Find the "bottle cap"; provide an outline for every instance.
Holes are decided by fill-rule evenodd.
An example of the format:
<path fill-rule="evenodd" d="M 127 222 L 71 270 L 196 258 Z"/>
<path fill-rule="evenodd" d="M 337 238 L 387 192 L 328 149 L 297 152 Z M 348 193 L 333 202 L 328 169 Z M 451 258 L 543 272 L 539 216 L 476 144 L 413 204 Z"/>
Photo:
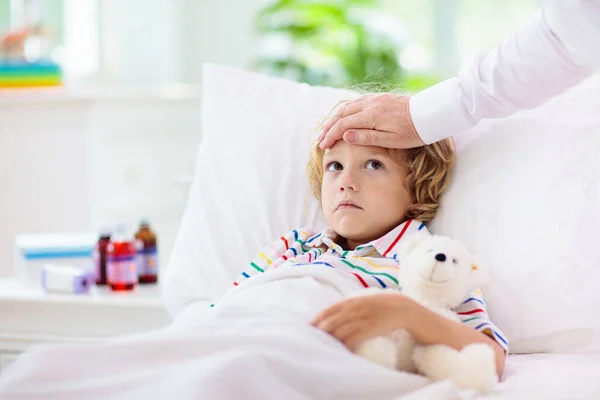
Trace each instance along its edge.
<path fill-rule="evenodd" d="M 108 224 L 105 224 L 101 226 L 99 230 L 99 235 L 100 237 L 104 237 L 111 236 L 112 235 L 114 231 L 114 227 Z"/>
<path fill-rule="evenodd" d="M 120 222 L 120 223 L 115 224 L 112 236 L 114 240 L 127 240 L 130 238 L 127 226 L 125 223 Z"/>

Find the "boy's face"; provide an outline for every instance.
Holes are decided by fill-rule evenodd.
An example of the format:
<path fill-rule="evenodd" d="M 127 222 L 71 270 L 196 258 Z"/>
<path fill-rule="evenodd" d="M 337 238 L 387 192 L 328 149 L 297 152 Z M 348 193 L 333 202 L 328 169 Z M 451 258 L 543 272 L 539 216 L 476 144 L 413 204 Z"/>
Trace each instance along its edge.
<path fill-rule="evenodd" d="M 322 208 L 329 226 L 338 234 L 347 239 L 348 247 L 352 249 L 357 246 L 379 238 L 403 222 L 406 211 L 412 200 L 406 186 L 407 168 L 389 157 L 385 149 L 379 147 L 352 145 L 341 140 L 324 153 L 323 162 L 324 174 L 322 184 Z"/>

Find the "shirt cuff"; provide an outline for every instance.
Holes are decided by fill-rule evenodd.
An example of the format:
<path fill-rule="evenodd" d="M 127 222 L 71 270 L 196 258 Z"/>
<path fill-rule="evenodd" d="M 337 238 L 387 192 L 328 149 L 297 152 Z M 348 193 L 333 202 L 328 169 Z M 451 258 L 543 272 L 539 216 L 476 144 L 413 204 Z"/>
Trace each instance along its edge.
<path fill-rule="evenodd" d="M 508 343 L 504 336 L 505 335 L 490 323 L 486 324 L 482 324 L 481 328 L 474 328 L 483 333 L 492 339 L 499 344 L 502 349 L 508 354 Z"/>
<path fill-rule="evenodd" d="M 459 96 L 458 78 L 451 78 L 435 85 L 420 92 L 411 97 L 409 103 L 409 109 L 412 120 L 416 130 L 423 141 L 427 144 L 433 143 L 455 135 L 467 130 L 475 125 L 476 121 L 466 114 L 460 103 Z"/>

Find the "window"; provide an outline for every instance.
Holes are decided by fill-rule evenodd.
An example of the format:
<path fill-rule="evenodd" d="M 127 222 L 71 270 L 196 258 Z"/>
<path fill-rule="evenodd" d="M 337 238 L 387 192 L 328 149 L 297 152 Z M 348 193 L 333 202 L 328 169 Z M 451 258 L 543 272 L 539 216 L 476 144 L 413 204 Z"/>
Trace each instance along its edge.
<path fill-rule="evenodd" d="M 77 79 L 93 77 L 104 82 L 144 86 L 175 82 L 196 82 L 200 80 L 200 64 L 206 60 L 250 69 L 255 68 L 261 56 L 261 37 L 255 26 L 260 11 L 277 0 L 154 1 L 126 0 L 0 0 L 0 34 L 23 24 L 24 10 L 42 21 L 42 34 L 27 43 L 27 51 L 30 57 L 47 57 L 60 63 L 67 77 Z M 494 47 L 510 32 L 530 17 L 540 4 L 540 0 L 372 0 L 374 4 L 393 21 L 391 28 L 402 33 L 403 39 L 393 50 L 400 63 L 402 84 L 407 90 L 418 90 L 449 76 L 455 75 L 464 59 L 479 50 Z"/>
<path fill-rule="evenodd" d="M 480 50 L 493 48 L 502 41 L 504 37 L 530 18 L 535 11 L 541 5 L 541 0 L 425 0 L 413 1 L 383 0 L 382 7 L 399 19 L 409 33 L 406 45 L 400 52 L 401 65 L 409 71 L 416 73 L 428 73 L 443 77 L 454 76 L 463 60 Z"/>

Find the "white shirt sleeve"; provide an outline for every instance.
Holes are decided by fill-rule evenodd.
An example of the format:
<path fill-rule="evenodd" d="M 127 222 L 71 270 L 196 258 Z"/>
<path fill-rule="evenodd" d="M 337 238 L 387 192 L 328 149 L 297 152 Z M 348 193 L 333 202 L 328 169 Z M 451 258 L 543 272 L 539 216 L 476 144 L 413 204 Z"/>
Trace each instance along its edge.
<path fill-rule="evenodd" d="M 600 0 L 547 0 L 542 7 L 527 24 L 506 38 L 497 48 L 479 55 L 470 63 L 464 66 L 458 76 L 442 82 L 411 97 L 409 105 L 412 119 L 418 133 L 425 143 L 429 144 L 457 134 L 471 128 L 484 118 L 502 118 L 521 110 L 536 107 L 577 84 L 600 68 Z"/>

